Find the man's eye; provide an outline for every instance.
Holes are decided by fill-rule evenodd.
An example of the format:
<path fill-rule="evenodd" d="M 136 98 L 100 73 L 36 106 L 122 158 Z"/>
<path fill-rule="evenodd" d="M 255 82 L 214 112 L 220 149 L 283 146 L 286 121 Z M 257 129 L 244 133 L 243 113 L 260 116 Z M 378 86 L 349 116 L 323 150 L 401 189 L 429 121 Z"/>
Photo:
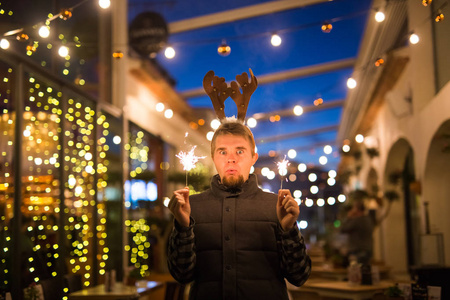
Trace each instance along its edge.
<path fill-rule="evenodd" d="M 219 151 L 220 156 L 221 155 L 225 155 L 226 153 L 226 151 Z"/>
<path fill-rule="evenodd" d="M 238 149 L 237 154 L 243 154 L 245 152 L 243 150 L 239 150 Z"/>

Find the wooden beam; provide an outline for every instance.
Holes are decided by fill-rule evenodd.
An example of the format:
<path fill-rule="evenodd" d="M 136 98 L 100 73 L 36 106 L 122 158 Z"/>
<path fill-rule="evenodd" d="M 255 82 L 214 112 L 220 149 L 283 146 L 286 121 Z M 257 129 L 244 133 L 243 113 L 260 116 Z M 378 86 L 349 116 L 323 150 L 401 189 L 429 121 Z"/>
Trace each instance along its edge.
<path fill-rule="evenodd" d="M 215 13 L 203 16 L 172 22 L 168 25 L 170 34 L 173 34 L 198 29 L 236 21 L 255 17 L 274 13 L 297 8 L 304 7 L 325 2 L 329 2 L 331 0 L 279 0 L 245 7 L 241 8 L 233 9 L 222 12 Z"/>
<path fill-rule="evenodd" d="M 346 68 L 350 68 L 354 66 L 356 60 L 353 58 L 347 58 L 349 59 L 344 59 L 310 66 L 287 70 L 269 74 L 256 76 L 258 81 L 258 85 L 262 85 L 272 83 L 305 77 L 313 76 L 318 74 L 330 72 Z M 196 88 L 194 89 L 188 90 L 180 93 L 181 96 L 185 98 L 190 98 L 202 96 L 206 95 L 203 88 Z"/>
<path fill-rule="evenodd" d="M 317 111 L 339 107 L 343 106 L 345 102 L 344 98 L 341 100 L 337 100 L 324 102 L 323 104 L 318 106 L 312 105 L 303 107 L 303 114 L 306 113 L 310 112 Z M 281 117 L 288 117 L 295 116 L 293 109 L 284 109 L 286 110 L 273 111 L 269 113 L 258 113 L 253 115 L 252 117 L 256 119 L 259 122 L 263 121 L 267 121 L 269 120 L 271 116 L 279 115 Z"/>

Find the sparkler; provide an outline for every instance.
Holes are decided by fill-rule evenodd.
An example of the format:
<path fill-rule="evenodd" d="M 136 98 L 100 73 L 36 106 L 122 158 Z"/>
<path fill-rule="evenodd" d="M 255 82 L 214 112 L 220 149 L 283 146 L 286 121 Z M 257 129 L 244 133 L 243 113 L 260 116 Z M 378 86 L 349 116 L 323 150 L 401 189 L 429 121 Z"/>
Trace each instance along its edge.
<path fill-rule="evenodd" d="M 196 147 L 197 146 L 193 146 L 189 152 L 185 152 L 181 151 L 175 156 L 180 159 L 180 162 L 183 166 L 183 170 L 187 171 L 186 172 L 186 186 L 188 186 L 188 173 L 191 169 L 195 168 L 195 164 L 200 160 L 198 159 L 203 159 L 207 156 L 195 156 L 194 151 Z"/>
<path fill-rule="evenodd" d="M 279 162 L 277 162 L 277 164 L 280 176 L 281 176 L 281 184 L 280 189 L 282 189 L 283 177 L 283 176 L 287 175 L 287 167 L 290 165 L 289 160 L 286 160 L 286 155 L 283 160 Z"/>

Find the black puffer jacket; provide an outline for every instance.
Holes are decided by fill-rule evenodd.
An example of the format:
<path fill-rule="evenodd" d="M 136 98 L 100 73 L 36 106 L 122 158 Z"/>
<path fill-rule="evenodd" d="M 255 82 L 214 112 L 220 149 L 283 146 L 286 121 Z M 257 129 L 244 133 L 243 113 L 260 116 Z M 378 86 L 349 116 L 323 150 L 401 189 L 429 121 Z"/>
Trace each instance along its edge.
<path fill-rule="evenodd" d="M 198 300 L 207 299 L 278 299 L 282 300 L 288 299 L 280 258 L 280 234 L 276 209 L 277 195 L 264 192 L 257 187 L 256 176 L 252 175 L 239 192 L 235 193 L 227 192 L 220 183 L 217 174 L 212 180 L 210 189 L 200 194 L 190 196 L 191 215 L 195 221 L 194 231 L 196 252 L 195 281 L 191 289 L 190 298 Z"/>

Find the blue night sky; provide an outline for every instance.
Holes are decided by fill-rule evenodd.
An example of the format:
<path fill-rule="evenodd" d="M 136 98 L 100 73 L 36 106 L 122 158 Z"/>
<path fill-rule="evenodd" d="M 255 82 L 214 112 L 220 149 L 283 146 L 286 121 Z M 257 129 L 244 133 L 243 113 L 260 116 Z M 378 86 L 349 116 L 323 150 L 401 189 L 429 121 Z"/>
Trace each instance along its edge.
<path fill-rule="evenodd" d="M 168 42 L 176 51 L 176 57 L 170 60 L 160 52 L 156 59 L 176 81 L 176 91 L 181 92 L 202 87 L 203 76 L 210 70 L 214 70 L 216 75 L 225 78 L 227 82 L 234 80 L 236 75 L 252 69 L 256 77 L 263 75 L 350 58 L 356 58 L 370 7 L 371 1 L 351 0 L 336 0 L 302 8 L 286 11 L 171 35 Z M 346 81 L 351 75 L 353 70 L 348 68 L 331 72 L 279 82 L 259 85 L 250 102 L 247 117 L 257 113 L 266 113 L 279 110 L 292 109 L 295 105 L 310 106 L 316 98 L 323 98 L 324 102 L 345 99 L 347 91 Z M 142 11 L 154 11 L 160 13 L 168 23 L 232 9 L 271 1 L 193 1 L 145 1 L 131 0 L 129 10 L 130 21 Z M 259 155 L 266 156 L 270 150 L 277 150 L 281 155 L 291 148 L 299 148 L 298 155 L 295 161 L 318 164 L 318 159 L 323 154 L 323 146 L 312 147 L 316 144 L 329 141 L 335 151 L 328 156 L 329 163 L 323 168 L 328 169 L 336 168 L 338 160 L 336 138 L 337 130 L 313 135 L 257 144 Z M 260 122 L 253 130 L 256 140 L 328 126 L 339 124 L 342 111 L 342 107 L 306 113 L 301 116 L 285 117 L 278 122 L 272 123 L 268 121 Z M 186 100 L 193 107 L 213 107 L 207 95 Z M 231 54 L 225 57 L 218 55 L 217 48 L 224 38 L 230 46 Z M 236 106 L 230 97 L 225 103 L 226 116 L 236 115 Z M 278 48 L 270 45 L 270 37 L 276 31 L 282 39 L 282 43 Z M 333 26 L 331 33 L 323 33 L 320 27 L 323 22 L 330 22 Z"/>

